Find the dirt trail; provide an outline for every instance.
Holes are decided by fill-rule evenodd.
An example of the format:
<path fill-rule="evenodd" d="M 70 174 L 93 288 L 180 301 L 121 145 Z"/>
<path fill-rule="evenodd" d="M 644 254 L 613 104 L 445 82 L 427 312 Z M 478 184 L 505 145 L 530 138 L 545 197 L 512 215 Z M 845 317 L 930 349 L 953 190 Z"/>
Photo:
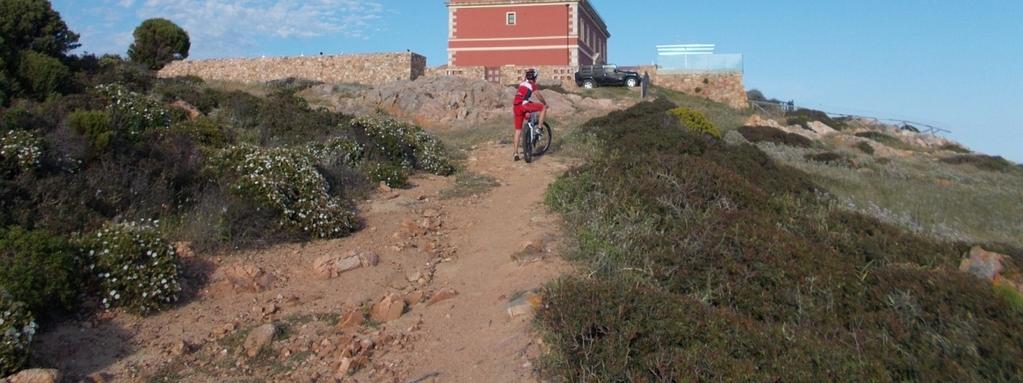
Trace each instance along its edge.
<path fill-rule="evenodd" d="M 455 186 L 452 177 L 416 176 L 410 189 L 379 193 L 359 206 L 367 228 L 347 238 L 215 255 L 200 255 L 186 259 L 186 301 L 178 307 L 144 319 L 116 312 L 65 322 L 41 333 L 36 346 L 35 364 L 59 369 L 74 380 L 91 376 L 115 382 L 162 381 L 449 382 L 518 382 L 535 380 L 530 360 L 539 353 L 535 334 L 531 334 L 531 315 L 517 315 L 528 292 L 568 271 L 568 266 L 556 254 L 559 238 L 557 218 L 546 213 L 542 201 L 547 185 L 572 164 L 554 154 L 529 165 L 511 161 L 509 145 L 487 144 L 470 153 L 469 170 L 496 178 L 500 185 L 479 195 L 444 200 L 441 195 Z M 360 326 L 342 329 L 337 325 L 343 314 L 356 310 L 368 311 L 388 294 L 404 297 L 409 306 L 400 318 L 389 321 L 369 320 Z M 348 271 L 333 279 L 317 279 L 312 266 L 323 256 L 344 256 L 353 252 L 379 254 L 380 264 Z M 250 330 L 270 322 L 278 326 L 277 338 L 257 357 L 246 356 L 243 343 Z M 225 271 L 240 266 L 260 271 L 262 286 L 250 290 L 220 278 Z M 433 304 L 427 302 L 442 292 L 457 292 L 455 296 Z"/>

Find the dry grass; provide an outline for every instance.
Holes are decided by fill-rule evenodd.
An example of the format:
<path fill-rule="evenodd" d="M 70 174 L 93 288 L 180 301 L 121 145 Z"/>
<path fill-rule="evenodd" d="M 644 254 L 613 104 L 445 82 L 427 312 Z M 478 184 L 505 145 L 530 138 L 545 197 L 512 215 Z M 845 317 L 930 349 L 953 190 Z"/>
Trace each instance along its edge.
<path fill-rule="evenodd" d="M 930 234 L 943 239 L 977 242 L 999 242 L 1023 247 L 1023 173 L 1019 171 L 979 171 L 971 167 L 943 163 L 930 156 L 919 154 L 904 158 L 890 158 L 878 159 L 857 150 L 837 149 L 857 167 L 807 160 L 806 155 L 817 153 L 812 150 L 769 144 L 759 144 L 760 148 L 777 160 L 810 174 L 815 181 L 837 196 L 845 207 L 918 232 Z"/>

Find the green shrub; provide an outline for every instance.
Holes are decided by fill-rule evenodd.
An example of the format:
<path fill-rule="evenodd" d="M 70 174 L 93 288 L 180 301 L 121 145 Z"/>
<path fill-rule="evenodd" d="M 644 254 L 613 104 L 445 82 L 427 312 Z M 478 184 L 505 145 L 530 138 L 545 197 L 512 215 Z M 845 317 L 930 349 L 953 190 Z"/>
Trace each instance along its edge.
<path fill-rule="evenodd" d="M 715 126 L 700 112 L 686 108 L 676 108 L 669 111 L 668 113 L 678 119 L 681 124 L 692 131 L 698 133 L 706 134 L 719 139 L 721 138 L 721 131 Z"/>
<path fill-rule="evenodd" d="M 171 126 L 170 131 L 184 134 L 195 140 L 196 142 L 205 146 L 216 148 L 222 148 L 234 142 L 234 140 L 230 132 L 212 120 L 202 116 L 196 119 L 179 122 Z"/>
<path fill-rule="evenodd" d="M 169 112 L 164 105 L 143 95 L 130 90 L 121 84 L 108 84 L 95 87 L 98 93 L 109 100 L 109 105 L 107 111 L 116 130 L 125 134 L 127 138 L 135 139 L 143 132 L 149 129 L 167 128 L 170 124 Z"/>
<path fill-rule="evenodd" d="M 160 95 L 165 102 L 183 101 L 193 106 L 204 114 L 208 114 L 219 106 L 221 94 L 205 86 L 202 78 L 193 77 L 181 77 L 166 79 L 161 79 L 156 82 L 153 89 L 153 93 Z"/>
<path fill-rule="evenodd" d="M 71 74 L 69 69 L 57 59 L 43 54 L 32 51 L 22 51 L 18 71 L 18 75 L 25 90 L 37 99 L 42 100 L 52 94 L 57 93 L 62 89 L 70 77 Z"/>
<path fill-rule="evenodd" d="M 372 162 L 366 165 L 366 171 L 371 182 L 376 183 L 383 182 L 391 187 L 402 188 L 408 185 L 408 179 L 410 171 L 402 166 L 388 163 Z"/>
<path fill-rule="evenodd" d="M 855 147 L 865 154 L 872 155 L 875 153 L 875 149 L 868 142 L 862 141 L 855 145 Z"/>
<path fill-rule="evenodd" d="M 954 165 L 972 165 L 982 170 L 996 172 L 1009 172 L 1016 168 L 1012 163 L 1000 156 L 979 155 L 964 155 L 942 158 L 941 162 Z"/>
<path fill-rule="evenodd" d="M 12 91 L 10 81 L 7 77 L 6 72 L 4 69 L 5 65 L 1 57 L 0 60 L 0 107 L 7 105 L 7 103 L 11 98 L 13 92 Z"/>
<path fill-rule="evenodd" d="M 804 156 L 805 160 L 816 162 L 833 164 L 837 164 L 845 161 L 845 157 L 837 153 L 831 152 L 822 152 L 824 153 L 812 154 L 808 154 Z"/>
<path fill-rule="evenodd" d="M 116 134 L 108 113 L 104 111 L 91 111 L 77 110 L 67 117 L 67 125 L 75 132 L 85 137 L 93 149 L 99 152 L 106 150 Z"/>
<path fill-rule="evenodd" d="M 319 162 L 325 164 L 340 164 L 350 166 L 355 166 L 363 159 L 364 153 L 364 149 L 359 143 L 352 139 L 345 137 L 335 137 L 323 143 L 316 142 L 308 144 L 306 148 L 310 155 Z"/>
<path fill-rule="evenodd" d="M 14 174 L 20 173 L 31 172 L 40 166 L 42 154 L 42 141 L 37 138 L 31 132 L 15 130 L 9 130 L 0 135 L 0 176 L 7 178 Z"/>
<path fill-rule="evenodd" d="M 446 150 L 441 142 L 420 128 L 416 126 L 391 119 L 359 118 L 351 121 L 351 127 L 357 132 L 364 133 L 368 141 L 366 151 L 368 159 L 397 164 L 408 170 L 418 169 L 445 176 L 453 173 L 454 167 L 450 164 Z"/>
<path fill-rule="evenodd" d="M 868 131 L 864 132 L 855 133 L 855 136 L 868 139 L 885 145 L 893 148 L 905 150 L 914 150 L 916 148 L 891 135 L 876 131 Z"/>
<path fill-rule="evenodd" d="M 177 301 L 180 292 L 178 259 L 174 247 L 161 237 L 154 222 L 142 221 L 129 223 L 109 223 L 96 232 L 81 239 L 82 252 L 90 264 L 89 268 L 97 280 L 103 303 L 107 308 L 121 307 L 133 313 L 145 315 L 164 308 Z"/>
<path fill-rule="evenodd" d="M 815 121 L 821 122 L 830 127 L 836 130 L 843 130 L 849 127 L 843 119 L 833 119 L 826 113 L 821 111 L 801 108 L 787 113 L 786 112 L 786 117 L 794 118 L 798 123 L 794 124 L 790 123 L 790 125 L 800 125 L 805 127 L 806 122 Z"/>
<path fill-rule="evenodd" d="M 13 295 L 15 299 L 28 305 L 31 310 L 38 314 L 72 308 L 79 293 L 79 262 L 73 249 L 66 240 L 58 236 L 54 236 L 40 230 L 29 231 L 18 227 L 7 229 L 0 229 L 0 286 Z"/>
<path fill-rule="evenodd" d="M 742 126 L 738 131 L 748 140 L 752 142 L 770 142 L 783 145 L 806 148 L 813 147 L 813 141 L 803 136 L 793 133 L 789 133 L 779 129 L 771 127 L 757 126 Z"/>
<path fill-rule="evenodd" d="M 964 154 L 968 154 L 973 152 L 967 149 L 959 144 L 955 143 L 947 143 L 938 148 L 940 150 L 951 151 L 957 153 Z"/>
<path fill-rule="evenodd" d="M 156 79 L 155 72 L 149 70 L 142 65 L 125 60 L 119 56 L 113 55 L 104 55 L 99 60 L 99 71 L 91 76 L 90 84 L 96 85 L 111 84 L 120 84 L 128 90 L 136 92 L 147 92 L 152 88 Z"/>
<path fill-rule="evenodd" d="M 16 373 L 27 363 L 30 352 L 30 348 L 37 326 L 31 313 L 25 305 L 14 300 L 10 294 L 0 288 L 0 376 L 6 376 Z"/>
<path fill-rule="evenodd" d="M 317 170 L 307 151 L 285 148 L 264 148 L 242 145 L 226 149 L 216 155 L 210 165 L 214 173 L 225 173 L 235 192 L 279 214 L 280 225 L 300 230 L 310 235 L 321 238 L 337 238 L 351 233 L 356 227 L 355 217 L 351 208 L 340 199 L 329 194 L 327 181 Z"/>
<path fill-rule="evenodd" d="M 995 282 L 994 287 L 993 285 L 995 295 L 1017 313 L 1023 314 L 1023 295 L 1017 287 L 1004 281 L 1000 280 Z"/>
<path fill-rule="evenodd" d="M 560 177 L 547 191 L 547 203 L 564 217 L 576 244 L 567 255 L 588 265 L 587 276 L 550 285 L 537 318 L 551 349 L 544 372 L 555 381 L 1003 381 L 1023 371 L 1023 319 L 995 295 L 988 284 L 957 270 L 968 245 L 939 242 L 837 207 L 834 198 L 809 181 L 806 174 L 775 163 L 754 145 L 730 145 L 679 129 L 666 129 L 641 111 L 663 117 L 665 110 L 654 101 L 584 124 L 599 125 L 600 149 L 586 164 Z"/>

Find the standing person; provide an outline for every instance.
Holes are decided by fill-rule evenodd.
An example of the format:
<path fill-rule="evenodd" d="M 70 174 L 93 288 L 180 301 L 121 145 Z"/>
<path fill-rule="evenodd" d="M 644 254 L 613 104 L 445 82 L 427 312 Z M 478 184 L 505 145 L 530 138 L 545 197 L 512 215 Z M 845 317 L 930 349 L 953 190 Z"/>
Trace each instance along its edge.
<path fill-rule="evenodd" d="M 644 74 L 642 79 L 641 98 L 645 99 L 648 95 L 648 91 L 649 87 L 650 77 L 647 71 L 644 71 Z"/>
<path fill-rule="evenodd" d="M 515 117 L 515 131 L 513 143 L 513 147 L 514 161 L 520 161 L 519 150 L 519 146 L 524 122 L 530 113 L 540 113 L 539 122 L 539 126 L 543 126 L 546 114 L 546 109 L 547 103 L 540 91 L 537 81 L 539 74 L 538 70 L 530 68 L 525 73 L 525 80 L 519 86 L 513 104 L 513 110 Z M 533 95 L 541 102 L 539 103 L 533 101 Z"/>

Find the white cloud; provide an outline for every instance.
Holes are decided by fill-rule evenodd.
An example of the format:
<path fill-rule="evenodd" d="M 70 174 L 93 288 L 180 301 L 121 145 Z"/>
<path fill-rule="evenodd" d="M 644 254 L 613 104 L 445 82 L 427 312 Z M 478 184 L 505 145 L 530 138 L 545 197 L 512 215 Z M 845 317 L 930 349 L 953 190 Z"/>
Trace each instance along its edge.
<path fill-rule="evenodd" d="M 375 30 L 375 26 L 384 10 L 380 0 L 165 0 L 147 0 L 138 6 L 137 14 L 140 18 L 161 17 L 172 20 L 188 31 L 192 40 L 192 56 L 200 57 L 242 53 L 263 38 L 309 38 L 327 36 L 336 36 L 346 38 L 365 38 Z M 120 0 L 122 4 L 130 4 L 133 0 Z"/>

